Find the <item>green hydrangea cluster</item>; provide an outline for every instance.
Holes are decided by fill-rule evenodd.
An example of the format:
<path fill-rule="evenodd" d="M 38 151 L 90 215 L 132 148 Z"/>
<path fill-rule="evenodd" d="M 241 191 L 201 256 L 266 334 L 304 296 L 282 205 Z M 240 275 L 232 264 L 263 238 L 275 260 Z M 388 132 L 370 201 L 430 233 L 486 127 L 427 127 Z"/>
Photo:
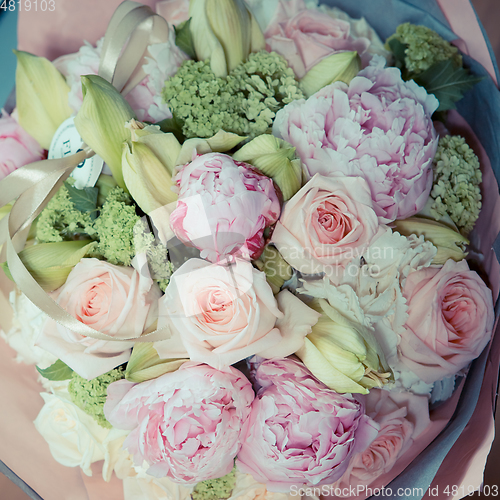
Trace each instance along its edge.
<path fill-rule="evenodd" d="M 64 184 L 52 198 L 37 219 L 36 228 L 36 239 L 42 243 L 47 243 L 67 241 L 86 236 L 92 239 L 97 239 L 97 233 L 94 227 L 90 214 L 82 212 L 76 209 Z"/>
<path fill-rule="evenodd" d="M 169 260 L 167 247 L 156 241 L 154 236 L 148 229 L 143 221 L 134 227 L 134 246 L 137 253 L 145 253 L 147 258 L 148 263 L 151 276 L 158 284 L 161 290 L 165 291 L 174 270 L 173 265 Z"/>
<path fill-rule="evenodd" d="M 252 137 L 265 133 L 271 125 L 277 111 L 290 102 L 304 97 L 292 69 L 288 67 L 286 60 L 274 52 L 261 51 L 250 55 L 247 62 L 240 64 L 225 78 L 216 77 L 210 68 L 210 61 L 195 62 L 191 60 L 184 62 L 176 74 L 167 81 L 163 90 L 163 96 L 175 117 L 183 123 L 182 132 L 187 138 L 198 137 L 211 137 L 221 130 Z"/>
<path fill-rule="evenodd" d="M 405 65 L 408 72 L 414 75 L 418 74 L 426 70 L 436 63 L 442 61 L 452 58 L 458 66 L 462 66 L 462 58 L 457 49 L 431 29 L 426 27 L 409 23 L 405 23 L 398 26 L 395 34 L 388 38 L 387 43 L 392 39 L 396 39 L 407 46 L 405 53 Z"/>
<path fill-rule="evenodd" d="M 223 500 L 229 498 L 236 483 L 236 478 L 235 476 L 236 470 L 235 468 L 227 475 L 221 478 L 208 480 L 198 483 L 192 493 L 192 500 Z"/>
<path fill-rule="evenodd" d="M 97 251 L 106 260 L 112 264 L 119 265 L 129 266 L 135 254 L 134 241 L 134 227 L 140 219 L 136 212 L 130 196 L 120 188 L 116 187 L 110 191 L 100 211 L 99 215 L 94 222 L 94 226 L 97 232 L 99 240 Z"/>
<path fill-rule="evenodd" d="M 108 384 L 124 378 L 124 371 L 120 366 L 96 378 L 89 380 L 84 379 L 74 372 L 68 387 L 69 393 L 73 402 L 80 408 L 95 419 L 100 425 L 106 428 L 112 428 L 111 424 L 105 419 L 103 407 L 106 401 L 107 391 Z"/>
<path fill-rule="evenodd" d="M 467 145 L 463 137 L 449 135 L 440 139 L 436 155 L 434 159 L 434 184 L 430 196 L 434 200 L 430 209 L 431 214 L 437 221 L 447 213 L 462 232 L 467 234 L 472 230 L 481 208 L 481 193 L 479 185 L 482 180 L 479 161 L 472 149 Z"/>

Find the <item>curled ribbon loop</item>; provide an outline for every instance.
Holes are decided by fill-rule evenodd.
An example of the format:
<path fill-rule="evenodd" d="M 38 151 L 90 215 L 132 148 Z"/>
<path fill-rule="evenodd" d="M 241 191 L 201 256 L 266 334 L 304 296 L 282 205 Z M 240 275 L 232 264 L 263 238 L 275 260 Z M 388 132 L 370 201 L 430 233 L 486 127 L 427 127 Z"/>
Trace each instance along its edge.
<path fill-rule="evenodd" d="M 52 319 L 64 327 L 80 335 L 107 341 L 122 341 L 149 342 L 168 339 L 171 335 L 167 326 L 143 335 L 139 338 L 118 339 L 96 330 L 79 321 L 62 308 L 44 291 L 26 268 L 17 253 L 24 247 L 28 229 L 33 221 L 40 213 L 78 164 L 95 154 L 90 148 L 86 147 L 81 151 L 63 158 L 35 162 L 18 169 L 0 181 L 0 207 L 5 205 L 17 198 L 8 216 L 0 221 L 0 245 L 3 245 L 0 261 L 7 261 L 10 272 L 18 288 L 38 307 Z M 100 62 L 99 75 L 111 82 L 119 90 L 125 94 L 146 77 L 142 67 L 147 49 L 150 44 L 168 41 L 169 31 L 167 22 L 148 7 L 131 1 L 124 1 L 117 9 L 110 22 L 106 33 Z M 1 289 L 6 292 L 4 284 Z"/>

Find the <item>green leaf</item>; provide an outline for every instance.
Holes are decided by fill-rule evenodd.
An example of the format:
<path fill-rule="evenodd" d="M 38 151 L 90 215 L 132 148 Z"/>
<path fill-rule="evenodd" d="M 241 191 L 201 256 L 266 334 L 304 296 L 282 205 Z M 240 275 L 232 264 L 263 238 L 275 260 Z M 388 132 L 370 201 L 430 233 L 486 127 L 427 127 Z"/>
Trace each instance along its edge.
<path fill-rule="evenodd" d="M 190 28 L 191 18 L 176 27 L 174 25 L 175 37 L 175 44 L 187 55 L 192 59 L 196 60 L 196 54 Z"/>
<path fill-rule="evenodd" d="M 4 262 L 0 264 L 0 266 L 3 270 L 6 276 L 12 281 L 14 281 L 14 280 L 10 272 L 7 262 Z"/>
<path fill-rule="evenodd" d="M 68 380 L 68 379 L 72 378 L 73 370 L 60 360 L 58 360 L 53 364 L 45 369 L 41 369 L 36 367 L 37 371 L 45 378 L 49 380 L 56 381 Z"/>
<path fill-rule="evenodd" d="M 387 43 L 390 49 L 394 56 L 395 60 L 395 65 L 400 69 L 405 68 L 405 64 L 406 50 L 408 46 L 400 41 L 396 38 L 391 38 Z"/>
<path fill-rule="evenodd" d="M 481 77 L 472 76 L 466 68 L 457 67 L 451 59 L 433 64 L 431 67 L 414 78 L 415 82 L 425 88 L 428 93 L 433 93 L 438 100 L 440 104 L 437 111 L 443 111 L 451 109 L 456 109 L 455 103 L 461 99 L 464 93 L 472 88 L 477 83 L 484 79 Z"/>
<path fill-rule="evenodd" d="M 68 192 L 70 199 L 73 203 L 76 210 L 85 213 L 90 213 L 92 219 L 94 220 L 97 215 L 97 202 L 99 191 L 99 189 L 94 187 L 86 187 L 82 189 L 77 189 L 66 181 L 65 186 Z"/>
<path fill-rule="evenodd" d="M 165 133 L 172 133 L 181 144 L 185 141 L 185 137 L 182 132 L 183 122 L 177 118 L 174 113 L 173 118 L 168 118 L 156 123 L 155 125 L 159 126 L 161 131 Z"/>

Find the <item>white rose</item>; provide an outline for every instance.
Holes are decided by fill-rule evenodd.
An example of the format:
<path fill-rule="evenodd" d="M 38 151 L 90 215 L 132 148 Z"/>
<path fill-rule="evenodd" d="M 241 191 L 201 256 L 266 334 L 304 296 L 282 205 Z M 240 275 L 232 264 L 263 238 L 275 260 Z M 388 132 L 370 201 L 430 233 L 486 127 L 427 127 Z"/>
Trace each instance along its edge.
<path fill-rule="evenodd" d="M 114 428 L 108 429 L 101 426 L 90 416 L 73 403 L 68 392 L 60 389 L 56 394 L 40 393 L 45 403 L 34 423 L 37 430 L 47 442 L 54 459 L 63 465 L 69 467 L 75 467 L 80 466 L 86 475 L 92 476 L 91 464 L 104 459 L 103 476 L 108 482 L 113 468 L 118 464 L 123 464 L 121 444 L 129 431 L 118 430 Z"/>
<path fill-rule="evenodd" d="M 7 342 L 17 353 L 16 361 L 28 364 L 35 364 L 44 369 L 54 363 L 58 359 L 54 355 L 35 345 L 35 340 L 39 333 L 42 329 L 48 317 L 23 294 L 20 291 L 16 290 L 10 293 L 9 300 L 12 306 L 14 313 L 12 326 L 8 333 L 1 331 L 1 335 Z"/>
<path fill-rule="evenodd" d="M 185 486 L 174 483 L 168 477 L 160 478 L 154 477 L 146 473 L 148 466 L 143 467 L 135 465 L 134 469 L 135 477 L 128 477 L 124 478 L 123 482 L 124 500 L 136 500 L 140 499 L 155 500 L 190 500 L 194 486 L 190 487 Z"/>

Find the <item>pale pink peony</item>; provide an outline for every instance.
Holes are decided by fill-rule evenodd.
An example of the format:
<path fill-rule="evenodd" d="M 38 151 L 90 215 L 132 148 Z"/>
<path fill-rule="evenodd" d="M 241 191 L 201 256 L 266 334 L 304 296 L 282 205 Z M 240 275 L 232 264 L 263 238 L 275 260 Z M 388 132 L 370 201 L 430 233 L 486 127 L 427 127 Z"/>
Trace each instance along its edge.
<path fill-rule="evenodd" d="M 30 163 L 43 159 L 43 149 L 34 138 L 29 135 L 19 124 L 16 120 L 4 112 L 0 118 L 0 180 L 7 176 L 15 170 Z"/>
<path fill-rule="evenodd" d="M 169 41 L 162 43 L 149 45 L 147 63 L 142 67 L 147 76 L 135 87 L 125 97 L 140 121 L 146 121 L 157 122 L 172 116 L 167 104 L 162 101 L 161 93 L 165 80 L 177 72 L 178 68 L 187 57 L 175 44 L 175 37 L 173 30 L 169 30 Z M 83 100 L 81 82 L 81 75 L 98 74 L 99 62 L 104 39 L 97 41 L 96 48 L 86 42 L 77 53 L 63 56 L 53 62 L 66 78 L 67 82 L 71 89 L 68 98 L 69 105 L 76 113 L 80 108 Z"/>
<path fill-rule="evenodd" d="M 169 325 L 172 332 L 172 339 L 154 343 L 161 358 L 188 357 L 193 361 L 202 362 L 220 369 L 257 353 L 264 357 L 284 357 L 293 353 L 303 345 L 304 339 L 320 316 L 287 290 L 281 291 L 275 298 L 264 274 L 253 267 L 249 261 L 237 260 L 230 266 L 214 264 L 198 259 L 190 259 L 174 273 L 164 295 L 159 302 L 159 326 Z"/>
<path fill-rule="evenodd" d="M 180 484 L 190 484 L 223 476 L 230 472 L 241 445 L 241 436 L 246 427 L 254 394 L 251 384 L 242 373 L 231 367 L 220 372 L 206 365 L 197 365 L 187 362 L 178 370 L 136 385 L 123 379 L 108 386 L 108 395 L 104 410 L 106 418 L 114 427 L 131 430 L 123 445 L 134 457 L 135 464 L 142 465 L 144 460 L 149 466 L 147 473 L 155 477 L 167 477 Z"/>
<path fill-rule="evenodd" d="M 234 161 L 230 156 L 219 153 L 212 153 L 199 156 L 180 169 L 175 179 L 178 187 L 178 200 L 176 208 L 170 216 L 170 225 L 176 236 L 185 244 L 200 249 L 202 257 L 213 262 L 223 260 L 230 255 L 242 255 L 253 259 L 259 256 L 265 245 L 264 230 L 276 222 L 280 213 L 280 204 L 276 190 L 272 180 L 256 171 L 249 164 Z"/>
<path fill-rule="evenodd" d="M 402 362 L 425 382 L 431 383 L 456 373 L 479 355 L 491 339 L 494 320 L 492 294 L 476 272 L 470 270 L 466 261 L 456 262 L 449 259 L 442 268 L 433 267 L 421 269 L 410 274 L 407 278 L 403 293 L 408 305 L 408 317 L 405 330 L 401 335 L 401 340 L 398 348 Z"/>
<path fill-rule="evenodd" d="M 189 20 L 189 8 L 190 0 L 161 0 L 156 5 L 156 12 L 167 20 L 169 24 L 177 26 L 182 22 Z"/>
<path fill-rule="evenodd" d="M 332 483 L 344 473 L 353 455 L 364 450 L 377 435 L 379 426 L 364 413 L 363 405 L 350 396 L 340 395 L 329 389 L 311 375 L 301 362 L 290 359 L 276 359 L 262 362 L 255 372 L 256 381 L 260 388 L 253 403 L 246 434 L 242 438 L 242 446 L 236 464 L 240 471 L 250 474 L 258 481 L 266 484 L 269 491 L 289 492 L 292 486 L 319 486 Z"/>
<path fill-rule="evenodd" d="M 276 226 L 271 240 L 276 246 L 285 260 L 293 267 L 303 273 L 310 274 L 325 272 L 329 275 L 337 274 L 338 268 L 343 269 L 352 259 L 361 257 L 379 231 L 378 219 L 373 207 L 370 191 L 366 182 L 361 178 L 338 177 L 330 178 L 317 174 L 308 182 L 286 203 L 279 221 Z"/>
<path fill-rule="evenodd" d="M 157 318 L 157 302 L 162 292 L 149 278 L 131 267 L 116 266 L 100 260 L 87 258 L 80 261 L 70 273 L 65 284 L 51 294 L 52 298 L 64 309 L 82 323 L 115 338 L 124 339 L 139 337 Z M 75 333 L 52 320 L 48 319 L 35 344 L 55 355 L 81 376 L 88 379 L 94 378 L 128 361 L 133 342 L 129 341 L 98 340 Z"/>
<path fill-rule="evenodd" d="M 375 55 L 370 65 L 359 73 L 348 86 L 339 81 L 322 89 L 307 100 L 294 101 L 278 112 L 273 127 L 273 133 L 295 146 L 310 178 L 317 173 L 327 176 L 361 176 L 367 181 L 370 188 L 375 210 L 381 222 L 387 222 L 408 217 L 420 211 L 427 200 L 432 184 L 432 162 L 437 146 L 437 135 L 430 117 L 438 105 L 438 100 L 412 81 L 404 82 L 398 68 L 384 68 L 385 59 Z"/>
<path fill-rule="evenodd" d="M 271 25 L 265 32 L 267 50 L 276 52 L 284 57 L 298 78 L 303 78 L 308 71 L 323 59 L 337 52 L 352 51 L 357 51 L 364 61 L 366 65 L 371 57 L 367 52 L 370 42 L 367 38 L 355 38 L 350 35 L 350 24 L 345 21 L 331 17 L 317 10 L 304 10 L 290 18 L 286 18 Z"/>
<path fill-rule="evenodd" d="M 397 462 L 412 445 L 414 440 L 430 425 L 428 397 L 422 396 L 416 396 L 407 392 L 403 393 L 391 392 L 379 389 L 371 389 L 367 396 L 358 396 L 364 402 L 367 415 L 380 425 L 377 437 L 364 451 L 355 455 L 349 464 L 347 471 L 342 476 L 333 486 L 337 495 L 343 491 L 349 493 L 351 487 L 357 491 L 362 488 L 368 486 L 379 477 L 388 472 L 395 466 Z"/>

